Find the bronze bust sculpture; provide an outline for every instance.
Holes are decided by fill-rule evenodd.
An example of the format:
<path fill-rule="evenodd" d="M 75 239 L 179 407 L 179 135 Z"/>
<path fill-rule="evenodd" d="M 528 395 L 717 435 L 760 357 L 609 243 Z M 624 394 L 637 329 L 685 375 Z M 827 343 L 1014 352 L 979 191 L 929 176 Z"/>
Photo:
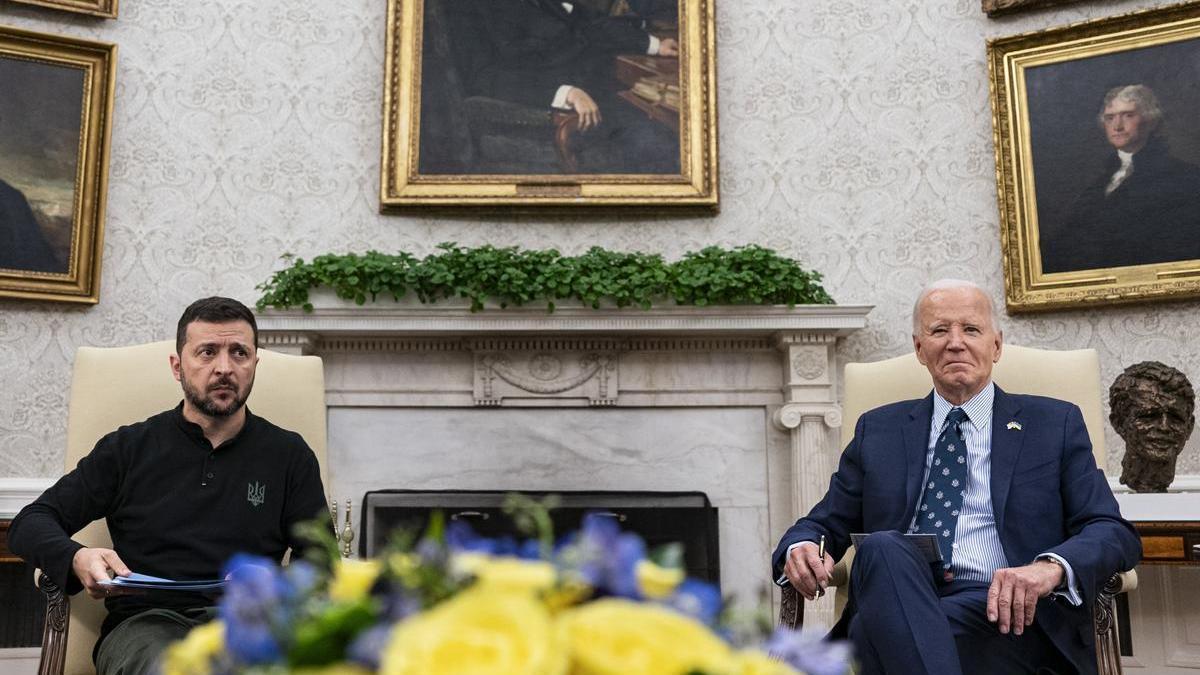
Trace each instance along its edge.
<path fill-rule="evenodd" d="M 1117 432 L 1126 441 L 1126 450 L 1122 460 L 1121 482 L 1138 492 L 1165 492 L 1174 478 L 1176 461 L 1195 425 L 1195 396 L 1190 381 L 1178 370 L 1153 360 L 1130 365 L 1110 386 L 1110 421 Z"/>

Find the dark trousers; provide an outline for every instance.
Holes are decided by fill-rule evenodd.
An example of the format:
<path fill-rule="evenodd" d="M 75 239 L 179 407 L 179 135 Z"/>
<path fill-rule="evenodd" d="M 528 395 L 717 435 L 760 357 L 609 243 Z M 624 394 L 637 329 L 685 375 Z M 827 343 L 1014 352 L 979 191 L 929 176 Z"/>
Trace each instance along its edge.
<path fill-rule="evenodd" d="M 584 173 L 676 174 L 680 172 L 680 149 L 678 136 L 674 132 L 614 94 L 605 95 L 584 89 L 593 97 L 600 109 L 602 121 L 597 127 L 577 134 L 571 141 L 579 159 L 579 170 Z"/>
<path fill-rule="evenodd" d="M 171 643 L 183 639 L 192 628 L 215 618 L 217 609 L 210 607 L 179 612 L 163 609 L 153 609 L 135 615 L 121 622 L 102 642 L 96 655 L 97 675 L 145 675 L 161 673 L 161 657 L 164 651 Z"/>
<path fill-rule="evenodd" d="M 1074 672 L 1035 621 L 1022 635 L 1004 634 L 986 616 L 988 584 L 971 581 L 941 582 L 917 549 L 896 531 L 873 533 L 859 546 L 852 568 L 850 582 L 857 610 L 848 628 L 861 666 L 861 675 L 888 674 L 919 675 L 1002 675 L 1054 673 L 1065 675 Z"/>

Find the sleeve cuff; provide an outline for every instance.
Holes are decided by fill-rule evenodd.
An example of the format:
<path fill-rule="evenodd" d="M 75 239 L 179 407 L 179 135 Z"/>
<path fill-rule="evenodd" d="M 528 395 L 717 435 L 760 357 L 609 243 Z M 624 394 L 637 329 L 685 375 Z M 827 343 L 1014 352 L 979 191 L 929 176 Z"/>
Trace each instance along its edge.
<path fill-rule="evenodd" d="M 1052 591 L 1052 595 L 1066 599 L 1072 606 L 1081 606 L 1083 603 L 1082 595 L 1079 593 L 1077 580 L 1072 567 L 1066 560 L 1057 554 L 1051 552 L 1047 552 L 1040 555 L 1035 559 L 1050 559 L 1060 563 L 1065 572 L 1066 576 L 1064 587 Z"/>
<path fill-rule="evenodd" d="M 653 35 L 649 35 L 649 45 L 647 49 L 647 55 L 658 55 L 660 50 L 661 40 L 657 37 Z"/>
<path fill-rule="evenodd" d="M 567 104 L 567 97 L 573 88 L 571 85 L 561 85 L 557 90 L 555 95 L 551 103 L 551 107 L 554 108 L 564 110 L 571 110 L 571 106 Z"/>

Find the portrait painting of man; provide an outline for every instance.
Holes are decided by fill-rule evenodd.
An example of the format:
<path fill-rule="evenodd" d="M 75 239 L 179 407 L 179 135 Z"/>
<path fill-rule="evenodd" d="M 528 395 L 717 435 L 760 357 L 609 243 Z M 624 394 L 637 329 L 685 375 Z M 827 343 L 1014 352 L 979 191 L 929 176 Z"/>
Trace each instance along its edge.
<path fill-rule="evenodd" d="M 1037 221 L 1042 275 L 1200 260 L 1200 115 L 1200 40 L 1193 39 L 1030 68 L 1026 71 Z"/>
<path fill-rule="evenodd" d="M 81 133 L 81 113 L 84 91 L 84 74 L 81 69 L 0 55 L 0 140 L 0 272 L 67 274 L 70 264 L 74 206 Z"/>
<path fill-rule="evenodd" d="M 418 165 L 421 174 L 618 174 L 679 175 L 680 165 L 678 0 L 414 0 L 424 3 Z"/>

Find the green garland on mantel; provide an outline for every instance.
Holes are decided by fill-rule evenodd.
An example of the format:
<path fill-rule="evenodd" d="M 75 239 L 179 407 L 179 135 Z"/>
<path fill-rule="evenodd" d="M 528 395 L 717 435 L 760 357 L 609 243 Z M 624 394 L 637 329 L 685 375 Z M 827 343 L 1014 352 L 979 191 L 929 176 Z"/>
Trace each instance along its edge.
<path fill-rule="evenodd" d="M 765 305 L 834 304 L 832 299 L 820 284 L 821 274 L 803 269 L 798 262 L 761 246 L 747 245 L 729 249 L 713 246 L 685 254 L 679 261 L 667 263 L 659 254 L 613 252 L 596 246 L 580 256 L 564 256 L 554 249 L 532 250 L 486 245 L 470 249 L 443 242 L 436 252 L 420 259 L 408 253 L 325 254 L 308 261 L 284 255 L 293 263 L 256 288 L 264 292 L 256 308 L 288 309 L 299 306 L 310 313 L 309 289 L 331 287 L 338 297 L 361 305 L 384 294 L 399 299 L 412 291 L 423 304 L 454 297 L 470 298 L 472 311 L 482 310 L 487 302 L 497 302 L 501 308 L 546 301 L 548 311 L 553 312 L 557 300 L 573 299 L 596 309 L 604 303 L 649 309 L 654 301 L 672 300 L 679 305 Z"/>

